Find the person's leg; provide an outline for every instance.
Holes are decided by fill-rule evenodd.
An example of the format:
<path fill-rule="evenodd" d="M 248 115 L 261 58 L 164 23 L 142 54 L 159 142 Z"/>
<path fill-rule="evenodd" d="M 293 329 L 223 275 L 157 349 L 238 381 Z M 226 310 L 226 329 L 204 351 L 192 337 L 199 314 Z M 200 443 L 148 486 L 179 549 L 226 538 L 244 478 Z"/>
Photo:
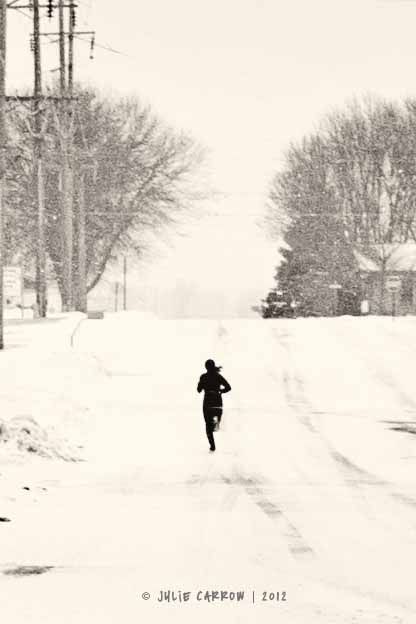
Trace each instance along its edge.
<path fill-rule="evenodd" d="M 214 427 L 211 414 L 207 411 L 204 410 L 204 415 L 206 427 L 206 433 L 210 446 L 211 450 L 215 450 L 215 442 L 213 433 Z"/>
<path fill-rule="evenodd" d="M 215 442 L 213 432 L 214 428 L 213 425 L 212 420 L 208 419 L 210 420 L 206 420 L 206 431 L 211 450 L 215 450 Z"/>

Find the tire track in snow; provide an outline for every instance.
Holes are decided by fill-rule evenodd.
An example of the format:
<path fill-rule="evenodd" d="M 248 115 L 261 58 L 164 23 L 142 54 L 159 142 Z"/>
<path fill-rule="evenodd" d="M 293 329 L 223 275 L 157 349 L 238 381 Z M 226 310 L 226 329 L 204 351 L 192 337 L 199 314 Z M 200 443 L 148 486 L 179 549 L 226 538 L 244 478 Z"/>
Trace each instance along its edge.
<path fill-rule="evenodd" d="M 229 477 L 222 475 L 222 480 L 225 485 L 228 486 L 226 495 L 221 503 L 221 510 L 229 512 L 233 510 L 241 494 L 241 491 L 237 484 L 232 481 Z"/>
<path fill-rule="evenodd" d="M 336 469 L 342 480 L 350 489 L 352 495 L 361 507 L 363 512 L 370 519 L 368 508 L 367 499 L 364 492 L 358 489 L 357 484 L 357 477 L 363 478 L 360 469 L 349 460 L 334 449 L 322 432 L 317 429 L 308 414 L 312 412 L 317 413 L 306 395 L 305 386 L 297 369 L 289 341 L 287 340 L 288 334 L 282 333 L 278 330 L 274 328 L 273 333 L 277 337 L 280 344 L 284 349 L 288 362 L 290 362 L 291 373 L 290 377 L 285 371 L 283 375 L 283 385 L 286 400 L 298 420 L 315 438 L 315 444 L 320 445 L 320 454 L 325 454 L 335 466 Z M 279 382 L 278 376 L 274 372 L 270 372 L 272 378 Z M 368 484 L 368 475 L 365 476 Z"/>
<path fill-rule="evenodd" d="M 245 477 L 240 474 L 236 474 L 233 479 L 232 483 L 239 483 L 253 501 L 265 515 L 279 526 L 279 530 L 287 543 L 290 552 L 294 558 L 303 560 L 313 558 L 316 556 L 314 551 L 304 538 L 293 522 L 289 519 L 283 509 L 267 495 L 261 481 L 253 477 Z"/>
<path fill-rule="evenodd" d="M 253 475 L 248 476 L 244 476 L 242 471 L 235 460 L 232 469 L 231 477 L 223 474 L 222 478 L 225 484 L 230 487 L 229 499 L 225 498 L 223 504 L 233 507 L 236 502 L 241 491 L 244 491 L 259 509 L 264 514 L 278 527 L 280 533 L 287 544 L 288 550 L 294 558 L 304 560 L 316 556 L 314 551 L 307 542 L 293 522 L 289 519 L 286 513 L 282 508 L 275 500 L 276 496 L 271 496 L 266 490 L 262 477 L 257 477 Z M 227 328 L 220 322 L 217 333 L 222 349 L 228 348 L 227 342 L 229 334 Z M 242 408 L 238 405 L 237 411 Z"/>
<path fill-rule="evenodd" d="M 312 433 L 318 433 L 308 414 L 305 412 L 306 404 L 304 399 L 305 395 L 303 385 L 296 376 L 291 375 L 285 370 L 283 374 L 283 387 L 286 401 L 296 414 L 298 421 Z M 279 381 L 277 375 L 273 372 L 269 373 L 275 381 Z"/>
<path fill-rule="evenodd" d="M 355 332 L 349 332 L 348 337 L 348 341 L 345 340 L 345 335 L 339 331 L 337 327 L 334 325 L 331 326 L 338 343 L 343 341 L 354 353 L 358 359 L 365 362 L 366 368 L 374 378 L 376 382 L 380 382 L 388 387 L 395 394 L 397 398 L 406 410 L 416 413 L 416 399 L 402 388 L 397 385 L 397 381 L 391 371 L 384 366 L 382 358 L 372 359 L 368 356 L 366 351 L 362 349 L 362 335 Z"/>
<path fill-rule="evenodd" d="M 293 354 L 290 347 L 288 332 L 281 331 L 277 328 L 273 328 L 272 332 L 284 350 L 289 364 L 290 373 L 286 368 L 283 374 L 283 387 L 285 394 L 285 399 L 288 404 L 294 411 L 299 422 L 304 426 L 312 433 L 319 433 L 316 428 L 309 415 L 311 408 L 309 401 L 306 398 L 304 383 L 296 369 Z M 277 374 L 271 371 L 272 378 L 279 382 Z"/>
<path fill-rule="evenodd" d="M 360 467 L 338 451 L 327 441 L 328 448 L 331 456 L 350 478 L 349 483 L 356 485 L 373 485 L 386 486 L 389 484 L 384 480 L 379 478 L 371 473 Z M 355 477 L 351 480 L 352 474 Z"/>
<path fill-rule="evenodd" d="M 346 482 L 354 487 L 361 487 L 367 485 L 375 486 L 384 489 L 387 495 L 397 501 L 407 506 L 416 507 L 416 499 L 396 491 L 392 483 L 373 474 L 359 466 L 335 449 L 326 437 L 322 433 L 318 433 L 327 447 L 330 455 L 337 465 L 343 471 Z M 416 411 L 416 401 L 406 393 L 397 387 L 391 374 L 384 370 L 379 369 L 373 373 L 376 381 L 380 381 L 395 391 L 397 396 L 404 402 Z M 364 353 L 360 348 L 361 345 L 356 342 L 352 346 L 352 340 L 345 341 L 345 336 L 338 331 L 331 325 L 338 342 L 344 341 L 348 347 L 352 347 L 359 357 L 363 358 Z M 307 404 L 312 411 L 314 408 L 303 393 L 302 402 L 306 407 Z M 367 358 L 364 359 L 368 369 L 371 370 L 374 365 L 374 361 Z M 293 355 L 289 352 L 290 357 L 293 359 Z"/>

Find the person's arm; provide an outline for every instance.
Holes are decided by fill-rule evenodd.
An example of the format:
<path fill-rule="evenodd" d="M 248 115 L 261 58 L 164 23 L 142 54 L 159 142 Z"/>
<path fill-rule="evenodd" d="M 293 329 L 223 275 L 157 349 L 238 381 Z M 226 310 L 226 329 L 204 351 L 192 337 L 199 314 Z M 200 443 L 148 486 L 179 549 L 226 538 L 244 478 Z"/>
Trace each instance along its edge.
<path fill-rule="evenodd" d="M 201 375 L 197 388 L 197 392 L 200 393 L 204 388 L 203 379 Z"/>
<path fill-rule="evenodd" d="M 226 393 L 230 391 L 231 389 L 231 387 L 227 380 L 224 377 L 220 376 L 221 384 L 225 388 L 221 389 L 221 393 Z"/>

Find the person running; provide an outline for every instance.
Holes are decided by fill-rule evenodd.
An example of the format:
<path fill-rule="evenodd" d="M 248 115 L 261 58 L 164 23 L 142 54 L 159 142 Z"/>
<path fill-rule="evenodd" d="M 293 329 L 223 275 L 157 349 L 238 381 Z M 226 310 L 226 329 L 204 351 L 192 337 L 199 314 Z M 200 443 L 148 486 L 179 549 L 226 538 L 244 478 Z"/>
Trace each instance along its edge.
<path fill-rule="evenodd" d="M 207 372 L 201 375 L 197 388 L 198 394 L 204 389 L 203 411 L 206 427 L 206 433 L 210 446 L 212 452 L 216 450 L 214 436 L 214 431 L 218 430 L 222 415 L 222 394 L 230 391 L 231 387 L 227 380 L 220 374 L 221 367 L 217 366 L 213 360 L 210 359 L 205 362 L 205 367 Z"/>

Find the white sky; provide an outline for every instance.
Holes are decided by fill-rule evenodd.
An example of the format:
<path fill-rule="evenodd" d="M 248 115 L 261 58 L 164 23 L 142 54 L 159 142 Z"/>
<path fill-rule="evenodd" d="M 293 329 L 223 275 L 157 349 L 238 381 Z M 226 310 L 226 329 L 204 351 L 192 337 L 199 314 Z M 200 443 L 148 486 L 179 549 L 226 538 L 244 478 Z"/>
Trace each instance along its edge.
<path fill-rule="evenodd" d="M 271 283 L 277 258 L 275 249 L 255 225 L 255 220 L 263 215 L 267 185 L 273 173 L 280 165 L 283 152 L 289 142 L 312 130 L 323 114 L 355 96 L 368 93 L 397 97 L 414 94 L 416 90 L 416 0 L 122 0 L 79 0 L 77 28 L 97 30 L 97 42 L 123 52 L 117 55 L 97 47 L 94 61 L 88 61 L 88 44 L 77 42 L 75 77 L 118 93 L 136 93 L 152 104 L 167 121 L 190 132 L 210 150 L 210 166 L 213 184 L 225 197 L 213 201 L 210 208 L 218 216 L 208 216 L 192 226 L 186 239 L 181 238 L 139 278 L 150 283 L 172 284 L 176 277 L 198 281 L 200 288 L 226 288 L 231 280 L 236 289 L 257 289 L 260 296 Z M 32 81 L 32 61 L 29 49 L 30 20 L 13 11 L 9 11 L 8 91 L 12 91 Z M 45 70 L 57 66 L 57 46 L 45 43 L 43 51 Z M 44 19 L 43 30 L 57 28 Z M 45 71 L 45 81 L 52 75 Z"/>

